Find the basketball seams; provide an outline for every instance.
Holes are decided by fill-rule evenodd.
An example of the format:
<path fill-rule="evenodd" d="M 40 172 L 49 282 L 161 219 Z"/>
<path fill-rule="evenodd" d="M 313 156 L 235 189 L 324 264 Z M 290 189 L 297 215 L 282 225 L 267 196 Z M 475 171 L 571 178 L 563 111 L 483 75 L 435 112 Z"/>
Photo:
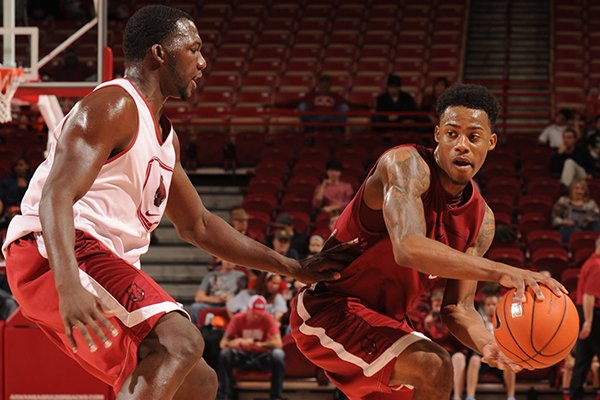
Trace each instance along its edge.
<path fill-rule="evenodd" d="M 529 358 L 524 359 L 516 354 L 512 351 L 509 352 L 519 358 L 521 361 L 526 362 L 533 359 L 533 358 L 528 352 L 524 350 L 518 342 L 516 337 L 514 336 L 511 328 L 509 322 L 507 315 L 507 309 L 506 305 L 509 304 L 506 300 L 509 297 L 504 295 L 501 301 L 503 302 L 502 307 L 503 312 L 504 316 L 504 322 L 507 330 L 509 334 L 513 341 L 525 356 Z M 497 339 L 495 340 L 499 343 Z M 506 346 L 502 346 L 503 348 Z"/>

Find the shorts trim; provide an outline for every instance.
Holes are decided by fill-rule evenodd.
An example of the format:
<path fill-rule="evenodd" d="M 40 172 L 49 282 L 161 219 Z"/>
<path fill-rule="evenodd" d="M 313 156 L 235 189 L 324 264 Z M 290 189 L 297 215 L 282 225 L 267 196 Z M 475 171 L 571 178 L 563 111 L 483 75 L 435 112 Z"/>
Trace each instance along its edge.
<path fill-rule="evenodd" d="M 414 343 L 421 340 L 431 340 L 421 333 L 413 331 L 400 338 L 395 342 L 376 359 L 370 363 L 365 362 L 363 359 L 347 351 L 344 346 L 327 335 L 325 329 L 320 327 L 314 327 L 307 324 L 307 322 L 311 317 L 304 304 L 304 296 L 307 291 L 303 291 L 298 294 L 297 309 L 297 313 L 303 321 L 299 328 L 300 332 L 308 336 L 316 336 L 323 347 L 335 352 L 340 359 L 356 366 L 362 369 L 365 376 L 372 377 L 385 367 L 391 361 L 396 358 L 408 347 Z"/>
<path fill-rule="evenodd" d="M 106 307 L 115 312 L 116 316 L 123 324 L 129 328 L 141 323 L 155 315 L 175 311 L 183 312 L 189 320 L 189 316 L 180 303 L 168 301 L 149 305 L 130 312 L 102 286 L 88 274 L 79 269 L 79 274 L 80 282 L 87 291 L 99 298 Z"/>

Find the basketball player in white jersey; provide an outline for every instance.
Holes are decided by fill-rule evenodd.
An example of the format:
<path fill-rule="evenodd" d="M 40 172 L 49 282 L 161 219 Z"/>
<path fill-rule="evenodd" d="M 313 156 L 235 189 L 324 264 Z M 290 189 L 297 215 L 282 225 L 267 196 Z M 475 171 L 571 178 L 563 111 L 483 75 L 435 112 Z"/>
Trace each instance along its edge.
<path fill-rule="evenodd" d="M 35 173 L 22 204 L 22 214 L 11 222 L 3 248 L 10 285 L 25 315 L 37 323 L 52 340 L 91 373 L 113 387 L 119 399 L 210 399 L 215 397 L 217 384 L 215 374 L 201 358 L 204 344 L 198 329 L 190 322 L 180 305 L 139 269 L 139 256 L 147 251 L 151 233 L 165 211 L 183 239 L 224 259 L 253 268 L 293 276 L 304 282 L 338 278 L 342 264 L 335 253 L 301 262 L 286 258 L 237 232 L 227 223 L 206 210 L 179 162 L 179 141 L 168 119 L 161 114 L 168 97 L 189 98 L 206 66 L 201 50 L 202 41 L 189 14 L 164 6 L 148 6 L 135 13 L 128 22 L 124 34 L 125 78 L 104 83 L 77 104 L 52 133 L 55 140 L 48 157 Z"/>

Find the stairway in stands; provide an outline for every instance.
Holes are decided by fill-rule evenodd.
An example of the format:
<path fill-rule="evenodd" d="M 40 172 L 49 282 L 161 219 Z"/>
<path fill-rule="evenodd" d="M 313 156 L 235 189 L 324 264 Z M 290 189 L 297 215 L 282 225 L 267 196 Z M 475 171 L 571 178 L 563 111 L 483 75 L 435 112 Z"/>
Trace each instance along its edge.
<path fill-rule="evenodd" d="M 208 270 L 211 262 L 212 256 L 202 250 L 196 248 L 179 239 L 173 225 L 165 216 L 159 226 L 155 231 L 158 243 L 151 245 L 147 254 L 142 257 L 142 269 L 152 277 L 171 295 L 178 301 L 185 304 L 192 303 L 197 287 Z M 242 200 L 242 194 L 240 186 L 220 186 L 196 186 L 205 206 L 210 210 L 227 221 L 229 220 L 229 210 L 234 206 L 241 204 Z"/>
<path fill-rule="evenodd" d="M 551 91 L 549 87 L 550 62 L 550 8 L 545 0 L 503 0 L 491 2 L 484 0 L 472 0 L 469 13 L 469 30 L 467 36 L 465 65 L 463 77 L 465 81 L 482 84 L 492 89 L 501 102 L 503 111 L 507 115 L 499 121 L 499 131 L 518 132 L 539 132 L 548 123 L 552 113 L 550 107 Z"/>

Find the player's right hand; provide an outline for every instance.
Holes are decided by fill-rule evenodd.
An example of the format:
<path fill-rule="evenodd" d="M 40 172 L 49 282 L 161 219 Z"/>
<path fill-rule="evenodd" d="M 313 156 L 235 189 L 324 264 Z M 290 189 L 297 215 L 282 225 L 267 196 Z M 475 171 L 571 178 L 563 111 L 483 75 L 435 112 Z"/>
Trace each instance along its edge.
<path fill-rule="evenodd" d="M 546 275 L 533 271 L 512 267 L 505 266 L 508 267 L 502 274 L 498 282 L 504 287 L 516 289 L 515 299 L 522 302 L 525 298 L 525 292 L 527 287 L 531 287 L 535 295 L 536 299 L 540 301 L 544 299 L 544 295 L 540 288 L 540 284 L 547 286 L 558 297 L 568 293 L 567 289 L 558 281 Z"/>
<path fill-rule="evenodd" d="M 524 368 L 507 357 L 501 351 L 496 343 L 488 343 L 483 348 L 481 361 L 486 363 L 491 366 L 502 370 L 509 369 L 516 373 L 517 373 Z"/>
<path fill-rule="evenodd" d="M 98 349 L 99 344 L 106 348 L 110 347 L 113 344 L 105 332 L 106 329 L 113 337 L 118 336 L 118 330 L 107 317 L 114 316 L 114 312 L 108 311 L 104 309 L 99 299 L 86 290 L 81 285 L 61 294 L 59 300 L 59 311 L 63 320 L 65 331 L 70 343 L 73 352 L 78 352 L 78 346 L 74 336 L 74 330 L 78 330 L 92 353 Z M 91 334 L 92 331 L 95 335 L 96 342 Z"/>

